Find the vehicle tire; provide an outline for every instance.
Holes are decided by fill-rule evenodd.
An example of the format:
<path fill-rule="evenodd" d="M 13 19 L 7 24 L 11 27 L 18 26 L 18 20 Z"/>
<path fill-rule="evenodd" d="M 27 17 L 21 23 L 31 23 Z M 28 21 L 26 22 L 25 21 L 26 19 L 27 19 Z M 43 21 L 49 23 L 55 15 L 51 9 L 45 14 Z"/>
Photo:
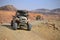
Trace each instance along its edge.
<path fill-rule="evenodd" d="M 12 26 L 14 30 L 17 30 L 17 23 L 13 23 L 13 26 Z"/>
<path fill-rule="evenodd" d="M 30 31 L 31 31 L 31 27 L 33 26 L 29 23 L 27 23 L 27 30 Z"/>
<path fill-rule="evenodd" d="M 11 22 L 11 26 L 13 26 L 13 19 Z"/>

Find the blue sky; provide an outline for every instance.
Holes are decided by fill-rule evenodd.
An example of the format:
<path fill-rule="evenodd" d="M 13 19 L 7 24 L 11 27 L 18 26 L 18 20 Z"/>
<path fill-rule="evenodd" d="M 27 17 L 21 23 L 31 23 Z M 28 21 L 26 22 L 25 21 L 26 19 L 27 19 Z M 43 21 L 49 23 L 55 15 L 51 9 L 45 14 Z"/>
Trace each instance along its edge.
<path fill-rule="evenodd" d="M 18 9 L 19 9 L 26 10 L 24 9 L 28 10 L 41 9 L 42 8 L 49 9 L 60 8 L 60 0 L 0 0 L 0 7 L 6 5 L 13 5 Z"/>

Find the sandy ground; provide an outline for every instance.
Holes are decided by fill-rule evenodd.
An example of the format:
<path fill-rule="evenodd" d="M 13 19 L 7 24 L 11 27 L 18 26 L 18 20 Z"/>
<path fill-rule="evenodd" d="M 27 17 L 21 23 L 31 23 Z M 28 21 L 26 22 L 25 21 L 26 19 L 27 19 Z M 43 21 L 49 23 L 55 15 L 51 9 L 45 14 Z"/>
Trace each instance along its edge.
<path fill-rule="evenodd" d="M 3 25 L 1 26 L 0 24 L 0 40 L 60 40 L 60 31 L 56 30 L 51 29 L 53 28 L 48 28 L 47 25 L 45 25 L 40 22 L 41 23 L 37 22 L 33 22 L 32 24 L 33 24 L 32 30 L 30 31 L 25 30 L 27 29 L 22 29 L 12 30 L 10 25 Z"/>
<path fill-rule="evenodd" d="M 8 28 L 4 26 L 0 26 L 0 40 L 43 40 L 39 35 L 32 31 L 28 31 L 23 29 L 24 30 L 18 30 L 20 29 L 16 30 L 13 30 Z"/>

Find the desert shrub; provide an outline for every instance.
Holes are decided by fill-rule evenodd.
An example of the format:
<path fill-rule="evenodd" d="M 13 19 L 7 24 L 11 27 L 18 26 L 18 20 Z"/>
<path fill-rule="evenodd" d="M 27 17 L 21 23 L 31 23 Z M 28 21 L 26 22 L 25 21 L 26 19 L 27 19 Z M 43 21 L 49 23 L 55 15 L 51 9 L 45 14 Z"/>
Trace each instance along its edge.
<path fill-rule="evenodd" d="M 40 20 L 41 18 L 40 14 L 39 16 L 38 14 L 36 17 L 36 20 Z"/>

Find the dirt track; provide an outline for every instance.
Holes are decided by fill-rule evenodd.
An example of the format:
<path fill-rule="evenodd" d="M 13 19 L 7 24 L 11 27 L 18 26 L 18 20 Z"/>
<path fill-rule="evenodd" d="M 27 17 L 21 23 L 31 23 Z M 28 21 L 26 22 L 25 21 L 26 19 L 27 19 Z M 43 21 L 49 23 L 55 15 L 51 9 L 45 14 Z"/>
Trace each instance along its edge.
<path fill-rule="evenodd" d="M 37 22 L 32 22 L 33 25 L 31 26 L 33 26 L 31 31 L 27 31 L 26 29 L 22 29 L 12 30 L 10 25 L 3 25 L 1 26 L 0 24 L 0 40 L 60 40 L 60 27 L 59 30 L 54 29 L 56 30 L 54 30 L 51 26 L 50 28 L 49 25 L 47 25 L 40 21 L 35 21 Z"/>
<path fill-rule="evenodd" d="M 0 40 L 43 40 L 39 35 L 34 32 L 33 33 L 33 29 L 32 31 L 22 30 L 15 30 L 9 29 L 9 28 L 4 26 L 0 26 Z"/>

